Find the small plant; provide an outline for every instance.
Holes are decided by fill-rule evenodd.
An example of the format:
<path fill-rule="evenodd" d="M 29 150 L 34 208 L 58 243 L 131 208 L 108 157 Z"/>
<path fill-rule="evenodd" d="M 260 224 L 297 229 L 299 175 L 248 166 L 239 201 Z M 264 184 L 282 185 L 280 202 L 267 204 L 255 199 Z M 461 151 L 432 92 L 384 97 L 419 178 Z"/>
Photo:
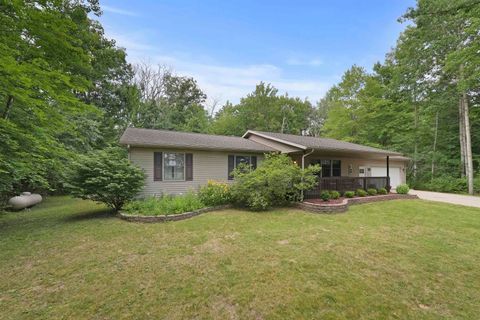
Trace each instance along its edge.
<path fill-rule="evenodd" d="M 328 191 L 324 191 L 320 194 L 322 195 L 320 196 L 323 201 L 328 201 L 330 198 L 331 197 L 329 192 Z"/>
<path fill-rule="evenodd" d="M 374 188 L 369 188 L 367 191 L 368 195 L 373 196 L 377 195 L 377 190 Z"/>
<path fill-rule="evenodd" d="M 397 186 L 396 191 L 399 194 L 408 194 L 408 193 L 410 189 L 408 185 L 406 184 L 402 184 Z"/>
<path fill-rule="evenodd" d="M 353 191 L 346 191 L 344 194 L 345 197 L 348 198 L 353 198 L 355 196 L 355 192 Z"/>
<path fill-rule="evenodd" d="M 339 199 L 340 195 L 341 194 L 337 191 L 335 190 L 331 190 L 333 191 L 330 191 L 330 195 L 331 199 Z"/>
<path fill-rule="evenodd" d="M 207 185 L 200 187 L 198 194 L 199 198 L 205 205 L 210 206 L 215 206 L 227 204 L 231 202 L 230 186 L 226 183 L 209 180 Z"/>
<path fill-rule="evenodd" d="M 384 188 L 379 188 L 378 190 L 378 194 L 382 195 L 386 195 L 388 193 L 386 189 Z"/>
<path fill-rule="evenodd" d="M 357 189 L 356 191 L 356 195 L 360 197 L 364 197 L 368 194 L 367 193 L 364 189 Z"/>

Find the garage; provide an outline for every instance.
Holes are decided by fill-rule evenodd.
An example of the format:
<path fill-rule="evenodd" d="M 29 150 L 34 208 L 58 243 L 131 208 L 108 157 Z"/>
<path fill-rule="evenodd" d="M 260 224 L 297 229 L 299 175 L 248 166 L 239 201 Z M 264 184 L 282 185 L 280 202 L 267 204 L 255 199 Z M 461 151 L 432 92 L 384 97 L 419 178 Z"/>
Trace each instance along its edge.
<path fill-rule="evenodd" d="M 401 176 L 401 169 L 398 167 L 390 167 L 389 169 L 390 181 L 392 188 L 396 188 L 398 185 L 402 183 Z M 371 167 L 371 176 L 374 177 L 383 177 L 387 176 L 387 172 L 386 167 Z"/>

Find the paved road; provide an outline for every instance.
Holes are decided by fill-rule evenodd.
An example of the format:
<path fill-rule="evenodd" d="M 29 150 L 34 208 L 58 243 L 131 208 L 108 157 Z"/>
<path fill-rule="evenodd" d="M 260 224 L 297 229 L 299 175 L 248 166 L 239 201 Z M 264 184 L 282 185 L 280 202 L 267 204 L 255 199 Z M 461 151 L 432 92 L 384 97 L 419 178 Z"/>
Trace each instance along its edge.
<path fill-rule="evenodd" d="M 476 196 L 463 195 L 455 194 L 443 193 L 427 191 L 414 190 L 410 190 L 410 194 L 415 194 L 421 199 L 448 203 L 455 204 L 480 208 L 480 197 Z"/>

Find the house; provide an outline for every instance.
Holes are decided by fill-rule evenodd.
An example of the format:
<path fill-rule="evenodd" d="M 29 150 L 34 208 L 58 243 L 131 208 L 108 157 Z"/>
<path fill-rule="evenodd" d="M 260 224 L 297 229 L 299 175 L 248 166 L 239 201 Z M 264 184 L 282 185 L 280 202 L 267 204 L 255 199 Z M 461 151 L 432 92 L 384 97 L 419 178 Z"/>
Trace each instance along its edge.
<path fill-rule="evenodd" d="M 333 139 L 249 130 L 241 137 L 202 134 L 150 129 L 127 128 L 121 138 L 120 143 L 128 147 L 129 160 L 145 170 L 147 177 L 145 186 L 140 196 L 156 196 L 164 194 L 178 194 L 197 189 L 209 180 L 233 181 L 230 172 L 241 163 L 246 163 L 254 167 L 261 163 L 266 153 L 277 152 L 288 154 L 299 166 L 305 167 L 312 164 L 319 164 L 322 168 L 319 178 L 320 182 L 317 188 L 306 194 L 306 197 L 316 197 L 321 189 L 342 191 L 373 187 L 385 187 L 390 184 L 393 188 L 406 181 L 406 169 L 409 159 L 399 153 Z"/>

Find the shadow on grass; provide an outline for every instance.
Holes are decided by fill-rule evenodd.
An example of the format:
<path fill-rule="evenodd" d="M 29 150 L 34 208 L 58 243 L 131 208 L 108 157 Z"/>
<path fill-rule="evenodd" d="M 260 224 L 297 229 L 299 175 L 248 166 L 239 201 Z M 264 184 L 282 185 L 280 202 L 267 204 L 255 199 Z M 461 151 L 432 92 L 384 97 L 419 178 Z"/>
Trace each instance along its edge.
<path fill-rule="evenodd" d="M 99 219 L 108 219 L 115 218 L 116 216 L 115 212 L 109 209 L 103 209 L 105 210 L 92 211 L 88 211 L 77 213 L 73 215 L 66 216 L 63 221 L 70 222 L 75 222 L 88 220 Z"/>

